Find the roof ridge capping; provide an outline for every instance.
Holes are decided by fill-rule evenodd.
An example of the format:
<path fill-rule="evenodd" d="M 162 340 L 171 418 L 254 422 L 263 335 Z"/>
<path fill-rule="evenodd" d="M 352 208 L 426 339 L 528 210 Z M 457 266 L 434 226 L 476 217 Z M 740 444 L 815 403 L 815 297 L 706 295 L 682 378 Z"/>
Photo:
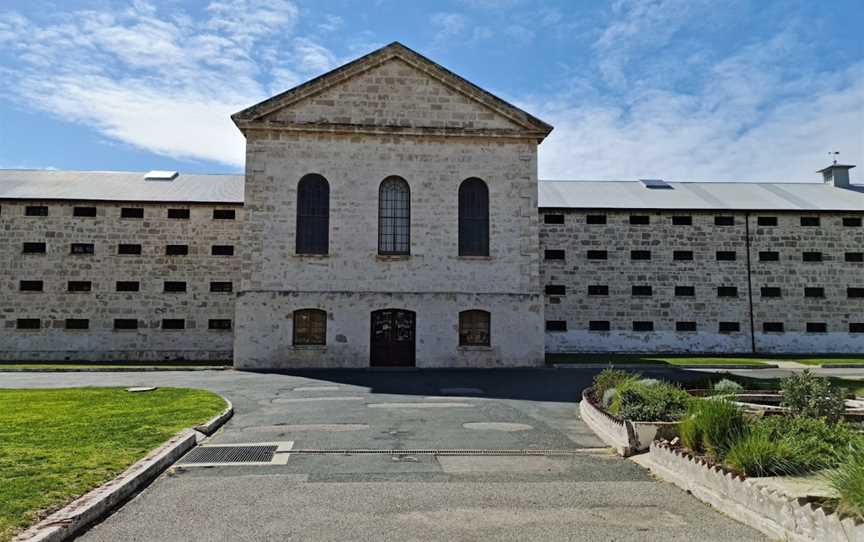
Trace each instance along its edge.
<path fill-rule="evenodd" d="M 263 117 L 321 92 L 394 58 L 398 58 L 456 91 L 507 118 L 542 140 L 553 130 L 552 126 L 518 107 L 491 93 L 399 42 L 395 41 L 389 44 L 325 73 L 231 115 L 232 121 L 241 129 L 254 123 L 261 123 Z"/>

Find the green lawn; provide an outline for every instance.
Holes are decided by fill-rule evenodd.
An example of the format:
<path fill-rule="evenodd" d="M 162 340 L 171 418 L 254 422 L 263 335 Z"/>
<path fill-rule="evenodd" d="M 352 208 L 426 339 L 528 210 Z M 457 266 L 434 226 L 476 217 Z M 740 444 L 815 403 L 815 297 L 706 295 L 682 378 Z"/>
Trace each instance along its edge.
<path fill-rule="evenodd" d="M 775 361 L 790 361 L 808 365 L 855 364 L 864 365 L 864 356 L 845 356 L 839 355 L 806 357 L 790 355 L 760 356 L 738 356 L 734 357 L 714 356 L 658 355 L 599 354 L 546 354 L 547 363 L 591 363 L 605 365 L 610 363 L 617 364 L 638 364 L 655 365 L 659 364 L 680 365 L 709 365 L 714 364 L 737 365 L 761 365 L 770 364 Z"/>
<path fill-rule="evenodd" d="M 182 429 L 204 422 L 224 409 L 225 403 L 221 397 L 208 391 L 174 388 L 162 388 L 152 392 L 130 393 L 118 388 L 70 388 L 51 390 L 0 390 L 0 541 L 9 541 L 15 533 L 88 491 L 111 479 Z"/>

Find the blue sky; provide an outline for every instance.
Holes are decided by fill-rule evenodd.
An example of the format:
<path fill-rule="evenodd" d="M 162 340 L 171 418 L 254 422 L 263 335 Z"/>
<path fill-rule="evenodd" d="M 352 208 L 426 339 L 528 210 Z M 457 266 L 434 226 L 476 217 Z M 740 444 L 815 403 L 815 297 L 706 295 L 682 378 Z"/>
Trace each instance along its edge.
<path fill-rule="evenodd" d="M 828 160 L 828 151 L 839 151 L 841 161 L 864 165 L 864 3 L 860 0 L 799 1 L 795 0 L 629 0 L 601 1 L 460 0 L 438 1 L 373 0 L 362 2 L 342 0 L 61 0 L 4 0 L 0 6 L 0 167 L 123 170 L 176 169 L 189 172 L 235 172 L 243 169 L 243 139 L 227 116 L 236 111 L 388 43 L 397 40 L 557 127 L 540 149 L 540 178 L 573 179 L 625 179 L 809 181 Z"/>

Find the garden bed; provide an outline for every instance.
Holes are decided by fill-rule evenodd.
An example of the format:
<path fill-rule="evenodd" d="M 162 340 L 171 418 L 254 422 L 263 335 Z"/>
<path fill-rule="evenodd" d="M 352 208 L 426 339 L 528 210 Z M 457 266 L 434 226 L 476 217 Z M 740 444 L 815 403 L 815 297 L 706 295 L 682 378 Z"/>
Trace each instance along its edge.
<path fill-rule="evenodd" d="M 624 457 L 647 451 L 654 440 L 662 438 L 667 439 L 675 438 L 677 431 L 678 422 L 649 422 L 628 420 L 613 415 L 597 404 L 592 395 L 592 387 L 583 391 L 580 407 L 580 415 L 582 419 L 603 442 L 615 449 L 618 454 Z"/>

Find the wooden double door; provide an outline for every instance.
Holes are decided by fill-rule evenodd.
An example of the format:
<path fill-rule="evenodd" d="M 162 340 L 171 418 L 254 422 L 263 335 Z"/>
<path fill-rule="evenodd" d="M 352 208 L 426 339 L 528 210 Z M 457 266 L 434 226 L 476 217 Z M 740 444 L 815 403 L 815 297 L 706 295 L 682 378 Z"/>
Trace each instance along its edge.
<path fill-rule="evenodd" d="M 397 309 L 386 309 L 371 312 L 371 344 L 370 365 L 374 367 L 415 367 L 416 331 L 416 314 L 412 311 Z"/>

